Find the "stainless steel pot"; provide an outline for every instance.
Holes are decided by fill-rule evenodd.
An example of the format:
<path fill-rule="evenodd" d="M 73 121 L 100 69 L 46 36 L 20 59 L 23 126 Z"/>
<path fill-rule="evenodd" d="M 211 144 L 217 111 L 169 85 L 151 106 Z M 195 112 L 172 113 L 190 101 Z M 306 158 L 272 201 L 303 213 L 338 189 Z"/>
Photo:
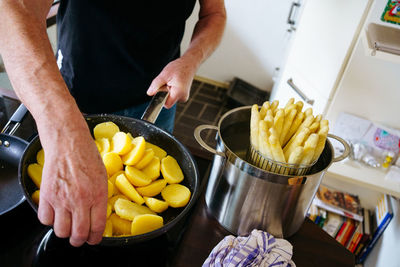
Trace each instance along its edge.
<path fill-rule="evenodd" d="M 195 138 L 202 147 L 215 154 L 206 191 L 205 199 L 209 210 L 224 228 L 236 235 L 247 235 L 254 229 L 264 230 L 277 237 L 287 237 L 293 235 L 301 226 L 317 190 L 326 171 L 332 162 L 337 162 L 347 157 L 350 151 L 349 145 L 342 139 L 333 135 L 327 135 L 343 143 L 344 151 L 342 155 L 335 158 L 332 144 L 327 140 L 325 147 L 318 161 L 305 176 L 294 176 L 272 173 L 261 169 L 249 163 L 244 160 L 249 146 L 251 106 L 244 106 L 232 110 L 224 114 L 219 121 L 218 126 L 210 125 L 200 125 L 195 130 Z M 205 129 L 218 130 L 216 149 L 212 148 L 203 141 L 200 134 Z"/>

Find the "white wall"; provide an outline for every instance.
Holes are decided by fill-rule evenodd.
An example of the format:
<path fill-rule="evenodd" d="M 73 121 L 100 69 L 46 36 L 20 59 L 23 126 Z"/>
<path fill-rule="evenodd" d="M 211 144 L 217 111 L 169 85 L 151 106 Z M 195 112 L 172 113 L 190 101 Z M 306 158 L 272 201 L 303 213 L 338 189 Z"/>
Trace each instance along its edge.
<path fill-rule="evenodd" d="M 236 76 L 247 81 L 261 89 L 270 91 L 273 84 L 273 79 L 274 69 L 280 65 L 284 59 L 283 55 L 287 45 L 290 35 L 287 31 L 288 27 L 286 23 L 287 18 L 292 1 L 286 0 L 281 1 L 263 0 L 254 0 L 250 1 L 236 0 L 225 1 L 227 13 L 227 24 L 223 39 L 221 44 L 215 52 L 200 68 L 197 74 L 204 77 L 223 82 L 229 82 Z M 187 22 L 187 26 L 182 45 L 182 53 L 188 46 L 192 31 L 197 20 L 199 7 L 197 3 L 195 10 Z"/>
<path fill-rule="evenodd" d="M 334 122 L 341 111 L 350 113 L 393 128 L 400 128 L 400 116 L 398 115 L 400 111 L 399 103 L 400 95 L 400 88 L 397 77 L 399 77 L 400 69 L 400 64 L 382 60 L 366 54 L 361 39 L 360 39 L 356 47 L 345 73 L 328 110 L 327 117 L 329 121 Z"/>

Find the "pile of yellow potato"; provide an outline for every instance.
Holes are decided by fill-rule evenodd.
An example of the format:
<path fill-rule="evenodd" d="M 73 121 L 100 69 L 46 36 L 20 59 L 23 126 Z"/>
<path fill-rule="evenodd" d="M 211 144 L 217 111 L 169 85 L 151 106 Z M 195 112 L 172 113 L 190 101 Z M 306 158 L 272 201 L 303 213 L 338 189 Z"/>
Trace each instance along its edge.
<path fill-rule="evenodd" d="M 179 184 L 185 177 L 177 161 L 164 150 L 158 146 L 147 142 L 142 136 L 134 137 L 129 133 L 122 132 L 114 122 L 105 122 L 96 125 L 93 130 L 96 145 L 103 160 L 108 176 L 108 195 L 106 227 L 103 236 L 107 237 L 116 236 L 126 236 L 143 234 L 161 228 L 164 224 L 163 217 L 157 214 L 163 212 L 169 207 L 177 208 L 186 206 L 192 194 L 186 186 Z M 41 177 L 44 160 L 43 149 L 37 153 L 37 163 L 28 165 L 28 175 L 40 190 Z M 37 204 L 39 201 L 39 189 L 32 194 L 32 198 Z"/>
<path fill-rule="evenodd" d="M 275 100 L 271 103 L 268 101 L 264 102 L 260 109 L 255 103 L 251 108 L 250 131 L 250 141 L 253 148 L 261 154 L 264 158 L 283 163 L 308 165 L 314 162 L 318 159 L 324 148 L 329 128 L 329 124 L 328 120 L 322 119 L 322 115 L 318 115 L 314 117 L 312 107 L 303 111 L 304 102 L 300 101 L 294 103 L 294 98 L 291 98 L 282 109 L 278 107 L 279 101 Z"/>

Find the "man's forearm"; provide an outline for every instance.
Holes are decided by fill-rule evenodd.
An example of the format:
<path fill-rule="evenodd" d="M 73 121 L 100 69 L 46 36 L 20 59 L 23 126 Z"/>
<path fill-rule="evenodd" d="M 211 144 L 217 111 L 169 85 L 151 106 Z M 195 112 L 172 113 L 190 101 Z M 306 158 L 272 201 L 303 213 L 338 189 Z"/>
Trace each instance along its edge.
<path fill-rule="evenodd" d="M 79 112 L 74 100 L 70 94 L 62 77 L 58 69 L 51 45 L 48 39 L 46 28 L 46 16 L 52 1 L 26 1 L 26 3 L 20 3 L 24 1 L 16 1 L 2 0 L 0 3 L 0 16 L 3 20 L 0 24 L 0 53 L 2 56 L 11 82 L 16 93 L 21 100 L 28 108 L 37 122 L 38 126 L 47 124 L 48 118 L 54 117 L 54 114 L 78 114 Z"/>
<path fill-rule="evenodd" d="M 225 26 L 226 22 L 226 14 L 224 5 L 223 0 L 201 0 L 200 3 L 201 7 L 200 8 L 199 19 L 195 26 L 189 47 L 182 57 L 190 57 L 192 61 L 197 63 L 199 67 L 199 65 L 211 55 L 221 41 Z"/>

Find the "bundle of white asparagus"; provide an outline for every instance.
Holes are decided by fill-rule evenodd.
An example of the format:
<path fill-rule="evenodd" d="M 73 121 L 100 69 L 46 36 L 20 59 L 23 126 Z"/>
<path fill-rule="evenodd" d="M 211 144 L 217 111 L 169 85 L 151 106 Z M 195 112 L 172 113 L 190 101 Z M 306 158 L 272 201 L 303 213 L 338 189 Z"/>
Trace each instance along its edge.
<path fill-rule="evenodd" d="M 260 153 L 264 158 L 283 163 L 294 164 L 309 165 L 318 159 L 324 148 L 329 128 L 329 124 L 328 120 L 322 119 L 322 115 L 318 115 L 314 117 L 312 107 L 302 111 L 304 104 L 302 101 L 295 102 L 293 97 L 287 103 L 284 108 L 278 108 L 279 102 L 277 99 L 271 103 L 268 101 L 264 102 L 260 109 L 257 104 L 253 105 L 251 110 L 250 131 L 250 139 L 252 147 Z"/>

